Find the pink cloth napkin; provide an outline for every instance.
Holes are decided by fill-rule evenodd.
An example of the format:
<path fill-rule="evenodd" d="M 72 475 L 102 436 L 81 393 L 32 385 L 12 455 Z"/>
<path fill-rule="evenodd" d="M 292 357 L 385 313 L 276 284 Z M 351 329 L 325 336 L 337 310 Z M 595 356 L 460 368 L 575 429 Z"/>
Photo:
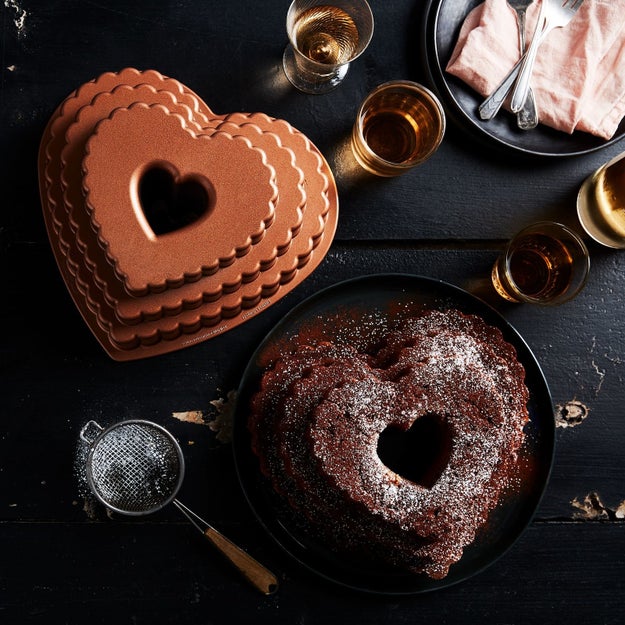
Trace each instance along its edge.
<path fill-rule="evenodd" d="M 531 81 L 541 123 L 568 133 L 578 129 L 608 139 L 614 134 L 625 113 L 625 0 L 586 0 L 568 25 L 551 31 L 540 46 Z M 486 0 L 468 14 L 461 29 L 456 46 L 446 69 L 451 74 L 457 76 L 485 97 L 495 89 L 519 58 L 518 33 L 515 14 L 505 0 Z M 533 34 L 541 0 L 536 0 L 527 11 L 527 46 Z"/>

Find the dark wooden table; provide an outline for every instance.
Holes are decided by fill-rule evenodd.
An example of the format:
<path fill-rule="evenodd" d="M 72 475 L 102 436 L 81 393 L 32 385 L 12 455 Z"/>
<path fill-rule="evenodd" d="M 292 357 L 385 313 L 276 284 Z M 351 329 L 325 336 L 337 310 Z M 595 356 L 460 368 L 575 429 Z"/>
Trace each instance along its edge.
<path fill-rule="evenodd" d="M 284 24 L 288 1 L 259 2 L 76 0 L 55 1 L 13 0 L 1 6 L 0 133 L 2 216 L 0 251 L 2 282 L 0 473 L 0 621 L 4 623 L 380 623 L 622 623 L 625 606 L 625 387 L 625 255 L 590 244 L 592 270 L 587 288 L 574 301 L 554 309 L 500 304 L 483 288 L 493 262 L 505 241 L 522 226 L 539 219 L 558 219 L 576 227 L 575 196 L 580 183 L 590 172 L 624 148 L 620 143 L 574 158 L 528 158 L 501 150 L 451 122 L 441 148 L 430 161 L 402 178 L 388 180 L 350 176 L 351 157 L 345 145 L 359 101 L 377 84 L 397 77 L 427 82 L 420 51 L 424 3 L 416 0 L 371 1 L 377 25 L 372 43 L 337 91 L 315 98 L 284 87 L 280 63 L 286 39 Z M 375 596 L 344 589 L 318 578 L 285 555 L 258 523 L 244 499 L 235 474 L 231 445 L 205 424 L 182 422 L 175 413 L 198 411 L 208 423 L 220 414 L 219 405 L 236 388 L 250 355 L 273 325 L 304 298 L 343 279 L 380 272 L 402 272 L 434 277 L 483 294 L 523 336 L 541 364 L 551 390 L 555 412 L 557 445 L 551 478 L 535 518 L 514 546 L 487 569 L 452 588 L 416 596 Z M 325 260 L 310 278 L 266 311 L 226 334 L 174 353 L 122 364 L 108 358 L 83 323 L 61 280 L 47 239 L 37 188 L 37 148 L 44 127 L 59 102 L 76 87 L 103 72 L 130 66 L 156 69 L 190 86 L 217 112 L 260 111 L 286 119 L 316 142 L 334 170 L 341 198 L 337 236 Z M 87 499 L 81 480 L 79 430 L 90 418 L 107 425 L 126 418 L 149 418 L 169 428 L 181 442 L 189 466 L 180 498 L 280 574 L 281 589 L 267 599 L 245 585 L 172 507 L 142 521 L 110 516 Z"/>

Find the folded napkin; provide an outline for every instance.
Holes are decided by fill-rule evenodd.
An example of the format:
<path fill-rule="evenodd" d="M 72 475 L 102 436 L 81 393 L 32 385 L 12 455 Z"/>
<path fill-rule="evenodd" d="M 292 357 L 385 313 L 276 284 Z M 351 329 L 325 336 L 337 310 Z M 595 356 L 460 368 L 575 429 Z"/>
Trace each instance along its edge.
<path fill-rule="evenodd" d="M 625 0 L 586 0 L 567 26 L 552 30 L 540 46 L 531 81 L 541 123 L 568 133 L 580 130 L 608 139 L 612 137 L 625 113 Z M 462 26 L 457 43 L 446 69 L 449 73 L 458 77 L 485 97 L 493 91 L 519 59 L 518 32 L 515 14 L 505 0 L 486 0 L 468 14 Z M 527 11 L 527 41 L 529 45 L 538 17 L 540 0 L 536 0 Z"/>

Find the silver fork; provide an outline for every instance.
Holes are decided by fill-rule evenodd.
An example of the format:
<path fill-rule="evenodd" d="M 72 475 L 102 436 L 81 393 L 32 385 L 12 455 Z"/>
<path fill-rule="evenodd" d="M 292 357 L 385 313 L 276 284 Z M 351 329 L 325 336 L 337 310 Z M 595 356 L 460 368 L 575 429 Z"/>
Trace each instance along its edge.
<path fill-rule="evenodd" d="M 526 10 L 532 4 L 534 0 L 507 0 L 507 3 L 515 13 L 518 27 L 520 56 L 523 56 L 526 50 Z M 522 108 L 517 114 L 517 123 L 518 127 L 524 130 L 535 128 L 538 123 L 538 118 L 535 100 L 531 87 L 529 88 L 527 98 Z"/>
<path fill-rule="evenodd" d="M 540 42 L 553 29 L 566 26 L 583 3 L 583 0 L 543 0 L 535 32 L 528 50 L 520 69 L 513 93 L 510 106 L 512 111 L 516 113 L 521 110 L 527 98 L 530 79 Z"/>

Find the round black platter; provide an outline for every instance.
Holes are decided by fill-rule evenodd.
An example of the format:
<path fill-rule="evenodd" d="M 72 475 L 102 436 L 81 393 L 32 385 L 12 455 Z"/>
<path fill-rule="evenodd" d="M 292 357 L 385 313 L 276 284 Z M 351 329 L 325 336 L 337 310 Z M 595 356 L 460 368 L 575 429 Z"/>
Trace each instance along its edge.
<path fill-rule="evenodd" d="M 541 125 L 529 131 L 520 130 L 517 126 L 515 115 L 502 110 L 492 120 L 484 121 L 478 116 L 478 108 L 484 98 L 459 79 L 445 72 L 445 68 L 456 44 L 460 29 L 468 13 L 483 0 L 428 0 L 425 12 L 422 52 L 429 78 L 451 117 L 460 125 L 467 128 L 488 142 L 510 150 L 534 156 L 574 156 L 592 152 L 611 145 L 625 136 L 625 120 L 623 120 L 612 138 L 607 140 L 582 132 L 566 133 Z"/>
<path fill-rule="evenodd" d="M 442 588 L 464 580 L 490 565 L 516 541 L 533 517 L 549 477 L 554 451 L 555 428 L 552 402 L 548 386 L 538 363 L 528 346 L 512 326 L 492 308 L 469 293 L 447 283 L 425 277 L 401 274 L 381 274 L 358 278 L 334 285 L 314 295 L 297 306 L 272 330 L 257 349 L 244 372 L 238 393 L 235 415 L 233 444 L 238 475 L 246 497 L 261 523 L 282 548 L 305 567 L 330 581 L 362 591 L 387 594 L 414 594 Z M 466 548 L 460 561 L 453 565 L 446 578 L 439 580 L 383 567 L 376 563 L 351 560 L 311 536 L 287 507 L 282 505 L 259 470 L 257 460 L 252 451 L 246 423 L 250 398 L 257 388 L 264 369 L 284 350 L 294 346 L 305 336 L 309 326 L 323 327 L 324 339 L 333 340 L 338 332 L 345 333 L 336 323 L 323 324 L 323 320 L 348 317 L 350 326 L 357 330 L 359 320 L 381 319 L 407 310 L 456 308 L 465 313 L 478 315 L 491 325 L 498 327 L 506 340 L 516 348 L 519 360 L 525 368 L 530 397 L 528 405 L 530 421 L 526 427 L 526 441 L 520 452 L 521 479 L 505 494 L 474 542 Z"/>

